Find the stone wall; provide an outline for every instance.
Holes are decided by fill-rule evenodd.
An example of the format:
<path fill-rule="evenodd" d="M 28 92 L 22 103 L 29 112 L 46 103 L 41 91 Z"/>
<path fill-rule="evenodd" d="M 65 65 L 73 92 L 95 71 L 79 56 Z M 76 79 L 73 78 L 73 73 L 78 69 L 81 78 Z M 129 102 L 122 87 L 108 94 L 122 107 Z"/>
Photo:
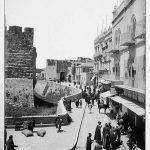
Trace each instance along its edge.
<path fill-rule="evenodd" d="M 22 27 L 16 26 L 11 26 L 10 25 L 9 30 L 6 30 L 5 35 L 5 77 L 8 78 L 25 78 L 32 79 L 36 78 L 36 58 L 37 54 L 36 53 L 36 49 L 33 45 L 34 28 L 25 28 L 23 33 L 22 31 Z"/>
<path fill-rule="evenodd" d="M 33 80 L 31 79 L 8 78 L 6 79 L 5 80 L 5 114 L 9 113 L 10 110 L 9 109 L 25 107 L 27 108 L 29 107 L 33 107 L 34 105 L 33 88 Z"/>

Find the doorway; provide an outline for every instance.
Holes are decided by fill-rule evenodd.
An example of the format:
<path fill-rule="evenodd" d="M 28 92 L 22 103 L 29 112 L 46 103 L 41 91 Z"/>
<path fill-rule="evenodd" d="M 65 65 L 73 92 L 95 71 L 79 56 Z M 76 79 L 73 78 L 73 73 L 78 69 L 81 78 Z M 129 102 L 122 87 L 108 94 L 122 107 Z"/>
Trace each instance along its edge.
<path fill-rule="evenodd" d="M 66 76 L 65 72 L 61 72 L 60 75 L 60 81 L 63 82 L 66 80 Z"/>

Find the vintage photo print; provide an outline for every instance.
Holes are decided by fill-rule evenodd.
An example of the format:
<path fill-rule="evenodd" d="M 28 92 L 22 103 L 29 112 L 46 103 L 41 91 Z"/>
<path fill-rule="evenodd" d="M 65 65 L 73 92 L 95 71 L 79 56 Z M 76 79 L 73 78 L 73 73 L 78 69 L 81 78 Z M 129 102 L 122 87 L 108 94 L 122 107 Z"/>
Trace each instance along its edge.
<path fill-rule="evenodd" d="M 148 56 L 146 53 L 147 48 L 146 43 L 146 0 L 62 0 L 4 0 L 4 51 L 3 55 L 4 61 L 4 101 L 1 106 L 4 106 L 4 127 L 3 131 L 4 139 L 3 149 L 8 150 L 146 150 L 146 133 L 148 134 L 146 127 L 146 108 L 150 105 L 146 103 L 146 60 Z"/>

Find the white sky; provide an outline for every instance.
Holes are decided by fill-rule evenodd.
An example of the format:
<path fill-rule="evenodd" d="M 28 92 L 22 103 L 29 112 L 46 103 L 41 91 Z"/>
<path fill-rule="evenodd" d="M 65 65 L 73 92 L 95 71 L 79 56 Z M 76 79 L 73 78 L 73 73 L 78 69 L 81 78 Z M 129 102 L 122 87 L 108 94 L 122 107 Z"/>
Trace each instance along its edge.
<path fill-rule="evenodd" d="M 106 25 L 106 17 L 107 19 L 107 26 L 111 24 L 112 18 L 112 11 L 114 6 L 117 2 L 117 0 L 6 0 L 6 23 L 8 26 L 12 25 L 16 25 L 24 27 L 34 27 L 35 31 L 34 44 L 37 49 L 37 67 L 41 68 L 45 66 L 46 60 L 47 58 L 52 59 L 64 59 L 80 57 L 93 57 L 94 51 L 94 40 L 97 34 L 97 25 L 99 33 L 102 28 L 102 23 L 104 28 Z"/>

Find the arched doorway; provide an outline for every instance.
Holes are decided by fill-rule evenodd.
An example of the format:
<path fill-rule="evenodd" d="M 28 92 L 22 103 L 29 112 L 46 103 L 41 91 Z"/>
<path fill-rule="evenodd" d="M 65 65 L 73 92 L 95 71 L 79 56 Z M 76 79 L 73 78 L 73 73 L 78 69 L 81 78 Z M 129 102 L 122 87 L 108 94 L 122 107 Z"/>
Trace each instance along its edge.
<path fill-rule="evenodd" d="M 66 76 L 65 72 L 60 72 L 60 81 L 62 82 L 66 80 Z"/>

